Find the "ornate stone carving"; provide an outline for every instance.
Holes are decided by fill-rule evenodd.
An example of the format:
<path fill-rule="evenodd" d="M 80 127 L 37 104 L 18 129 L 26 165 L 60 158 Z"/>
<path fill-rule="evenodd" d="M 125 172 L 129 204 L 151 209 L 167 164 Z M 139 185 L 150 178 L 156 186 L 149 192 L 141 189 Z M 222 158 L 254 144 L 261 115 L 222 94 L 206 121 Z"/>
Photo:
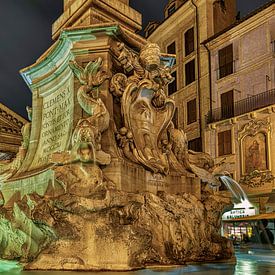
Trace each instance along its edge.
<path fill-rule="evenodd" d="M 175 129 L 172 120 L 175 109 L 175 105 L 173 100 L 165 94 L 164 89 L 167 84 L 174 80 L 170 73 L 170 69 L 162 64 L 160 51 L 158 45 L 149 43 L 142 48 L 139 55 L 130 50 L 122 43 L 118 43 L 112 48 L 115 54 L 115 58 L 114 62 L 124 69 L 124 74 L 120 72 L 114 75 L 111 80 L 110 90 L 114 96 L 120 99 L 121 111 L 124 127 L 118 130 L 116 137 L 119 146 L 122 150 L 125 157 L 131 161 L 141 164 L 148 169 L 155 173 L 167 174 L 171 171 L 184 174 L 186 170 L 193 172 L 207 180 L 218 183 L 210 172 L 215 163 L 208 154 L 202 153 L 196 153 L 188 150 L 186 135 L 182 130 Z"/>
<path fill-rule="evenodd" d="M 269 119 L 263 119 L 261 120 L 251 120 L 249 123 L 245 124 L 239 132 L 239 139 L 241 143 L 241 167 L 242 175 L 250 174 L 255 170 L 259 170 L 263 171 L 268 170 L 269 166 L 269 162 L 267 150 L 268 150 L 269 137 L 269 133 L 271 129 L 271 127 Z"/>
<path fill-rule="evenodd" d="M 99 58 L 94 61 L 89 62 L 85 68 L 83 68 L 74 61 L 70 61 L 70 66 L 81 85 L 78 90 L 77 95 L 78 102 L 85 112 L 91 116 L 85 119 L 80 119 L 74 131 L 72 138 L 72 151 L 80 161 L 87 162 L 92 161 L 101 164 L 110 164 L 110 155 L 101 150 L 101 133 L 107 129 L 109 125 L 109 113 L 100 97 L 99 88 L 105 80 L 109 78 L 108 74 L 101 70 L 102 64 L 102 59 Z"/>
<path fill-rule="evenodd" d="M 250 120 L 249 123 L 245 124 L 239 132 L 239 139 L 240 139 L 247 135 L 255 136 L 258 132 L 262 131 L 266 132 L 270 131 L 270 126 L 271 128 L 270 121 L 267 119 L 263 119 L 261 120 Z"/>
<path fill-rule="evenodd" d="M 271 173 L 270 171 L 265 172 L 261 172 L 257 170 L 255 170 L 250 173 L 251 174 L 246 175 L 240 179 L 239 183 L 246 186 L 250 188 L 258 188 L 264 186 L 265 184 L 273 182 L 275 178 Z"/>
<path fill-rule="evenodd" d="M 132 131 L 134 143 L 137 149 L 137 160 L 154 172 L 167 173 L 169 168 L 168 165 L 168 160 L 162 152 L 160 145 L 161 139 L 163 134 L 171 120 L 174 110 L 174 102 L 167 97 L 163 103 L 163 106 L 159 107 L 157 111 L 155 107 L 151 103 L 154 96 L 154 92 L 152 89 L 152 83 L 149 81 L 141 81 L 138 86 L 134 83 L 127 86 L 122 98 L 122 112 L 124 115 L 124 122 L 127 129 L 137 129 L 139 130 Z M 129 104 L 130 101 L 133 104 Z"/>
<path fill-rule="evenodd" d="M 29 145 L 30 139 L 31 126 L 31 122 L 29 122 L 24 125 L 21 130 L 23 138 L 22 145 L 22 147 L 26 150 L 27 150 Z M 28 116 L 29 121 L 32 121 L 32 107 L 28 106 L 26 108 Z"/>
<path fill-rule="evenodd" d="M 43 56 L 43 61 L 33 66 L 31 70 L 25 73 L 26 79 L 32 82 L 44 92 L 34 93 L 35 117 L 30 143 L 30 125 L 23 128 L 24 137 L 22 152 L 28 150 L 21 174 L 17 174 L 8 182 L 1 183 L 0 198 L 0 253 L 2 258 L 19 260 L 24 263 L 24 268 L 35 270 L 39 269 L 94 270 L 131 270 L 155 264 L 163 265 L 182 264 L 188 261 L 212 261 L 233 257 L 233 247 L 229 241 L 219 235 L 222 210 L 230 204 L 230 199 L 210 189 L 202 189 L 200 199 L 184 191 L 199 181 L 192 176 L 188 178 L 187 171 L 192 172 L 213 184 L 213 163 L 209 155 L 188 150 L 186 135 L 183 131 L 175 128 L 172 119 L 174 112 L 174 101 L 164 93 L 165 86 L 173 79 L 164 63 L 157 45 L 148 43 L 138 54 L 126 48 L 124 44 L 118 43 L 112 51 L 114 59 L 112 70 L 119 72 L 111 79 L 111 92 L 116 99 L 113 105 L 112 124 L 109 129 L 109 114 L 112 110 L 112 97 L 108 95 L 108 111 L 100 96 L 101 85 L 109 77 L 102 69 L 102 59 L 98 58 L 83 68 L 75 62 L 70 62 L 70 67 L 80 83 L 77 87 L 77 99 L 80 106 L 87 114 L 80 118 L 74 108 L 73 91 L 74 78 L 66 62 L 73 52 L 82 54 L 84 47 L 91 49 L 96 45 L 96 49 L 106 56 L 110 53 L 105 41 L 111 41 L 115 38 L 105 34 L 110 32 L 110 26 L 101 29 L 98 25 L 95 29 L 88 27 L 86 37 L 82 28 L 75 37 L 71 29 L 68 37 L 65 30 L 61 43 L 65 42 L 66 48 L 57 43 L 58 53 L 53 49 Z M 44 142 L 38 139 L 43 136 L 43 125 L 48 125 L 52 138 L 56 132 L 57 114 L 52 111 L 58 108 L 58 117 L 63 111 L 66 105 L 69 116 L 61 123 L 69 127 L 58 133 L 67 137 L 58 141 L 58 146 L 48 151 L 47 160 L 42 160 L 42 165 L 35 166 L 36 159 L 29 155 L 39 156 L 45 152 L 38 146 Z M 110 164 L 110 156 L 101 150 L 101 136 L 108 127 L 106 142 L 115 157 L 124 159 L 114 159 L 113 165 L 101 170 L 98 164 Z M 139 185 L 130 190 L 120 183 L 127 177 L 130 181 L 132 175 L 140 177 Z M 80 119 L 72 133 L 73 118 Z M 48 113 L 51 120 L 38 120 Z M 58 70 L 66 73 L 55 78 Z M 112 134 L 114 134 L 120 151 L 116 147 Z M 141 165 L 154 173 L 149 173 L 140 167 Z M 49 111 L 44 112 L 47 105 L 52 105 Z M 65 146 L 59 146 L 60 141 L 66 141 Z M 114 174 L 112 181 L 108 179 L 110 174 Z M 49 145 L 57 145 L 56 139 Z M 52 162 L 48 161 L 48 156 L 52 156 Z M 93 30 L 98 39 L 94 40 Z M 62 104 L 58 102 L 63 97 Z M 165 176 L 171 172 L 171 176 Z"/>
<path fill-rule="evenodd" d="M 233 256 L 233 247 L 230 241 L 219 235 L 220 221 L 220 214 L 224 207 L 230 203 L 230 198 L 218 196 L 211 190 L 204 190 L 201 200 L 190 194 L 173 195 L 160 192 L 153 194 L 149 192 L 131 193 L 116 189 L 112 183 L 103 178 L 102 171 L 95 165 L 73 163 L 75 164 L 54 167 L 57 179 L 54 191 L 50 184 L 45 192 L 47 196 L 40 196 L 35 193 L 27 195 L 15 202 L 12 210 L 13 214 L 12 219 L 5 206 L 1 208 L 0 231 L 0 249 L 2 258 L 21 260 L 27 269 L 44 269 L 93 270 L 97 269 L 116 270 L 131 270 L 137 268 L 142 268 L 153 263 L 161 265 L 183 264 L 187 261 L 207 261 L 230 258 Z M 114 246 L 120 253 L 112 253 Z M 64 184 L 61 189 L 58 183 Z"/>
<path fill-rule="evenodd" d="M 124 69 L 126 74 L 119 73 L 114 75 L 111 81 L 110 89 L 114 96 L 121 98 L 121 109 L 124 119 L 124 126 L 118 132 L 116 136 L 118 143 L 124 154 L 130 160 L 141 164 L 156 173 L 168 173 L 169 169 L 168 159 L 162 148 L 162 139 L 174 113 L 174 102 L 166 96 L 162 88 L 164 84 L 174 79 L 169 74 L 168 70 L 161 67 L 160 53 L 159 48 L 156 44 L 147 44 L 141 51 L 139 56 L 133 52 L 127 49 L 124 44 L 118 43 L 114 49 L 118 61 Z M 140 129 L 135 131 L 132 129 Z"/>
<path fill-rule="evenodd" d="M 56 239 L 56 236 L 53 230 L 47 225 L 43 222 L 36 220 L 32 219 L 28 214 L 24 213 L 17 203 L 14 203 L 12 211 L 12 215 L 8 215 L 1 208 L 0 231 L 0 237 L 1 241 L 0 245 L 1 257 L 7 259 L 16 259 L 22 262 L 29 262 L 38 256 L 39 253 L 49 245 L 52 241 Z M 30 199 L 27 195 L 22 201 L 18 202 L 22 208 L 23 205 L 27 212 L 32 212 L 33 210 L 30 204 L 35 202 Z"/>

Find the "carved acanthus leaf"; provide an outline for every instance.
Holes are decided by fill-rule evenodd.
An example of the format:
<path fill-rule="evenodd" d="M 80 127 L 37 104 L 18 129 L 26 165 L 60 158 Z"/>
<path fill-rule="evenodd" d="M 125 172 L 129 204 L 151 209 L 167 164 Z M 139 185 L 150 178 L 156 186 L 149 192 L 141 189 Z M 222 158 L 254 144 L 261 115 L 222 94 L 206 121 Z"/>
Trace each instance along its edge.
<path fill-rule="evenodd" d="M 84 72 L 84 69 L 80 66 L 78 65 L 76 61 L 71 61 L 70 60 L 69 65 L 72 70 L 74 74 L 78 79 L 82 85 L 87 85 L 87 82 L 88 80 Z"/>

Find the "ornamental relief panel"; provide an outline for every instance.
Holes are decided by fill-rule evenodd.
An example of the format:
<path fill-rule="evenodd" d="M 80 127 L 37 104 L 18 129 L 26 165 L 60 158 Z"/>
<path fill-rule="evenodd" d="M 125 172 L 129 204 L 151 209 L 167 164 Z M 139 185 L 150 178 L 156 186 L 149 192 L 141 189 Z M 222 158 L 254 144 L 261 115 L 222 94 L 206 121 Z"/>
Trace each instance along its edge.
<path fill-rule="evenodd" d="M 269 170 L 270 166 L 269 150 L 270 136 L 271 127 L 270 122 L 268 118 L 260 120 L 252 120 L 248 123 L 244 125 L 238 134 L 238 137 L 240 144 L 241 176 L 240 183 L 244 185 L 249 188 L 255 189 L 262 188 L 268 184 L 272 184 L 274 178 Z"/>
<path fill-rule="evenodd" d="M 244 158 L 243 162 L 244 168 L 244 174 L 248 174 L 256 170 L 260 171 L 264 171 L 268 169 L 267 150 L 267 141 L 266 134 L 261 132 L 259 133 L 258 133 L 254 136 L 248 136 L 244 137 L 243 142 L 243 154 Z"/>

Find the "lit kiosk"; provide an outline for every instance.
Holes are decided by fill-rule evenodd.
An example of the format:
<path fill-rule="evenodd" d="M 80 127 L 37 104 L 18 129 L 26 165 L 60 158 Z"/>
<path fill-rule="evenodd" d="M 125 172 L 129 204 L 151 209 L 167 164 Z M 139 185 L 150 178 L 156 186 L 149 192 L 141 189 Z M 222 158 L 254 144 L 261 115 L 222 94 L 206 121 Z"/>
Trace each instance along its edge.
<path fill-rule="evenodd" d="M 0 247 L 1 257 L 7 259 L 20 259 L 26 269 L 107 270 L 130 270 L 154 264 L 166 265 L 183 264 L 188 261 L 210 261 L 231 259 L 234 255 L 231 242 L 220 236 L 221 213 L 226 205 L 230 205 L 230 199 L 217 194 L 205 183 L 201 186 L 201 180 L 215 186 L 219 184 L 213 174 L 215 168 L 213 160 L 209 155 L 188 150 L 185 132 L 176 128 L 172 121 L 175 110 L 175 101 L 165 94 L 164 89 L 173 79 L 170 70 L 175 56 L 161 54 L 158 45 L 146 41 L 135 33 L 141 26 L 141 15 L 130 7 L 127 1 L 107 0 L 64 1 L 64 12 L 53 26 L 54 45 L 31 66 L 20 71 L 33 95 L 33 105 L 28 110 L 31 121 L 23 127 L 23 141 L 15 160 L 1 168 Z"/>
<path fill-rule="evenodd" d="M 229 191 L 234 195 L 233 202 L 235 199 L 234 207 L 232 210 L 225 212 L 222 216 L 223 225 L 222 228 L 222 235 L 230 239 L 234 240 L 234 243 L 239 245 L 240 244 L 244 245 L 250 248 L 254 248 L 275 249 L 274 243 L 275 225 L 275 213 L 269 213 L 259 214 L 255 205 L 252 205 L 248 198 L 246 193 L 238 183 L 231 178 L 221 176 L 221 178 Z"/>

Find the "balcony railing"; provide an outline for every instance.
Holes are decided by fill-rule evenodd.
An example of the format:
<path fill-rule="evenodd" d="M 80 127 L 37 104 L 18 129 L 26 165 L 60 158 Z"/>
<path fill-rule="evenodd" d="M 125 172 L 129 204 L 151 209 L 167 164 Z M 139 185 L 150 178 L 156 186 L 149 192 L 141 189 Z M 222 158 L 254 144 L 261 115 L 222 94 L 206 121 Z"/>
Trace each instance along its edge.
<path fill-rule="evenodd" d="M 275 89 L 273 89 L 268 91 L 252 96 L 236 102 L 230 106 L 231 105 L 225 106 L 223 106 L 219 108 L 212 110 L 212 114 L 211 115 L 210 111 L 206 117 L 206 121 L 208 124 L 230 118 L 234 117 L 247 113 L 251 112 L 255 110 L 263 108 L 273 104 L 275 104 Z"/>

